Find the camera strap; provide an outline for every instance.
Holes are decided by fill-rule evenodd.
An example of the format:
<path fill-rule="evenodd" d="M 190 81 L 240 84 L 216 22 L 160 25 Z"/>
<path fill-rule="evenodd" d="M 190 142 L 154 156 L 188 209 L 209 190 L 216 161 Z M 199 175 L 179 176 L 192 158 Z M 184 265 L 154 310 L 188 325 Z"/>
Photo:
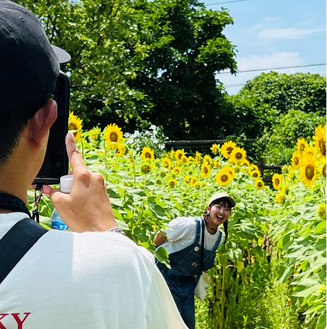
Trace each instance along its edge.
<path fill-rule="evenodd" d="M 29 218 L 26 218 L 19 221 L 0 239 L 0 284 L 4 279 L 26 253 L 36 242 L 40 237 L 48 231 L 48 230 L 43 227 L 32 219 L 29 211 L 25 203 L 17 197 L 11 194 L 0 192 L 0 209 L 5 209 L 17 212 L 23 212 L 27 214 Z M 33 211 L 33 217 L 38 219 L 38 203 L 41 197 L 41 194 L 35 198 L 35 208 Z"/>

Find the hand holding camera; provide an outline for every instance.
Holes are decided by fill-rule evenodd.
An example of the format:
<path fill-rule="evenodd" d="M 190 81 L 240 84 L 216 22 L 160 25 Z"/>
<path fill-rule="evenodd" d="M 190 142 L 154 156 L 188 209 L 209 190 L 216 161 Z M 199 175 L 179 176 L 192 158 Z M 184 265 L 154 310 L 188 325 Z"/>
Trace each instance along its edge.
<path fill-rule="evenodd" d="M 49 186 L 43 185 L 43 192 L 49 195 L 50 199 L 62 218 L 69 227 L 75 232 L 96 231 L 104 231 L 117 226 L 108 194 L 102 175 L 97 173 L 92 173 L 87 169 L 81 154 L 78 150 L 73 135 L 68 133 L 65 140 L 68 158 L 72 169 L 72 173 L 74 177 L 73 186 L 70 194 L 63 193 L 58 189 L 53 189 Z"/>

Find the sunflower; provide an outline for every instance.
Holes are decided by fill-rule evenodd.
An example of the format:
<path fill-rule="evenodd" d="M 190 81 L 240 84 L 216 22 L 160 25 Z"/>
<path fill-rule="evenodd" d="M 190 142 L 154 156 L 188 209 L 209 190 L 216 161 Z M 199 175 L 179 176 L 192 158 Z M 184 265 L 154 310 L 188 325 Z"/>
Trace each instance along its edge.
<path fill-rule="evenodd" d="M 246 167 L 250 167 L 250 163 L 247 159 L 243 159 L 245 160 L 241 161 L 240 165 L 241 163 L 241 166 Z"/>
<path fill-rule="evenodd" d="M 206 154 L 203 158 L 203 163 L 208 164 L 206 165 L 211 165 L 212 161 L 212 158 L 210 157 L 211 156 Z"/>
<path fill-rule="evenodd" d="M 210 149 L 214 155 L 218 155 L 217 154 L 219 150 L 219 146 L 216 144 L 212 144 L 211 148 Z"/>
<path fill-rule="evenodd" d="M 213 166 L 215 169 L 219 169 L 220 168 L 220 164 L 216 158 L 213 162 Z"/>
<path fill-rule="evenodd" d="M 211 167 L 211 166 L 207 164 L 204 161 L 201 167 L 201 171 L 202 173 L 201 178 L 204 178 L 209 176 L 210 175 Z"/>
<path fill-rule="evenodd" d="M 143 147 L 141 154 L 142 159 L 146 160 L 150 160 L 151 161 L 155 159 L 154 152 L 151 148 L 146 146 L 147 147 Z"/>
<path fill-rule="evenodd" d="M 161 163 L 163 167 L 169 170 L 171 169 L 171 162 L 169 158 L 168 157 L 164 157 L 163 159 L 162 157 Z"/>
<path fill-rule="evenodd" d="M 320 204 L 318 210 L 318 214 L 321 219 L 326 219 L 326 204 Z"/>
<path fill-rule="evenodd" d="M 259 179 L 261 176 L 261 174 L 259 170 L 253 170 L 252 171 L 251 170 L 249 174 L 252 178 L 256 179 Z"/>
<path fill-rule="evenodd" d="M 285 198 L 285 194 L 284 193 L 280 193 L 276 195 L 275 200 L 276 202 L 281 204 L 283 203 Z"/>
<path fill-rule="evenodd" d="M 95 127 L 91 129 L 88 134 L 89 136 L 89 137 L 93 143 L 97 143 L 100 142 L 101 131 L 100 128 L 96 127 Z"/>
<path fill-rule="evenodd" d="M 123 135 L 122 131 L 121 130 L 116 124 L 110 124 L 106 126 L 104 132 L 104 137 L 107 142 L 107 143 L 111 144 L 112 143 L 117 143 L 117 144 L 121 143 Z"/>
<path fill-rule="evenodd" d="M 326 125 L 323 127 L 322 128 L 320 124 L 315 130 L 315 136 L 313 136 L 314 141 L 314 145 L 315 145 L 319 152 L 322 156 L 326 156 Z"/>
<path fill-rule="evenodd" d="M 70 112 L 69 117 L 68 130 L 72 132 L 74 134 L 75 140 L 79 141 L 81 138 L 81 133 L 83 125 L 83 123 L 81 119 L 78 116 L 74 115 L 74 112 Z"/>
<path fill-rule="evenodd" d="M 117 153 L 116 151 L 115 156 L 123 156 L 125 153 L 125 145 L 120 143 L 116 145 L 116 147 Z"/>
<path fill-rule="evenodd" d="M 300 174 L 300 178 L 304 185 L 307 187 L 311 186 L 313 182 L 317 179 L 317 169 L 318 165 L 317 162 L 313 156 L 305 156 L 307 157 L 303 157 L 302 162 Z"/>
<path fill-rule="evenodd" d="M 177 185 L 177 181 L 174 179 L 170 179 L 168 182 L 168 186 L 171 187 L 173 187 Z"/>
<path fill-rule="evenodd" d="M 193 186 L 195 186 L 198 180 L 198 178 L 194 176 L 192 176 L 190 180 L 190 184 Z"/>
<path fill-rule="evenodd" d="M 182 171 L 180 167 L 179 166 L 175 166 L 173 169 L 173 174 L 177 175 L 181 174 L 181 170 Z"/>
<path fill-rule="evenodd" d="M 233 179 L 233 178 L 229 170 L 227 168 L 227 171 L 225 166 L 224 168 L 217 173 L 216 178 L 217 183 L 221 186 L 225 186 L 229 184 Z"/>
<path fill-rule="evenodd" d="M 181 163 L 183 155 L 184 157 L 185 155 L 185 153 L 183 149 L 178 149 L 175 153 L 175 158 L 178 163 Z"/>
<path fill-rule="evenodd" d="M 172 149 L 169 154 L 170 158 L 173 159 L 175 155 L 175 151 Z"/>
<path fill-rule="evenodd" d="M 305 150 L 308 146 L 308 144 L 304 138 L 301 138 L 297 140 L 297 150 L 301 152 L 304 152 Z"/>
<path fill-rule="evenodd" d="M 229 161 L 233 162 L 234 163 L 238 163 L 243 162 L 246 158 L 246 152 L 243 148 L 235 147 L 230 154 Z"/>
<path fill-rule="evenodd" d="M 191 181 L 191 176 L 190 175 L 186 175 L 184 178 L 184 182 L 186 185 L 190 185 Z"/>
<path fill-rule="evenodd" d="M 228 170 L 230 175 L 231 175 L 231 176 L 233 180 L 236 176 L 236 172 L 234 168 L 229 165 L 228 164 L 225 168 L 225 170 Z"/>
<path fill-rule="evenodd" d="M 298 150 L 294 152 L 292 158 L 292 167 L 298 169 L 296 168 L 300 168 L 301 161 L 302 155 L 302 153 Z"/>
<path fill-rule="evenodd" d="M 229 142 L 226 142 L 222 145 L 221 150 L 222 155 L 227 159 L 229 158 L 231 153 L 235 147 L 237 147 L 236 143 L 232 141 L 227 141 Z"/>
<path fill-rule="evenodd" d="M 326 157 L 321 157 L 320 160 L 320 171 L 319 169 L 320 174 L 326 177 Z"/>
<path fill-rule="evenodd" d="M 200 154 L 197 150 L 195 156 L 196 163 L 200 163 L 201 161 L 201 152 Z"/>
<path fill-rule="evenodd" d="M 262 190 L 264 187 L 264 182 L 260 179 L 259 179 L 255 181 L 255 186 L 258 190 Z"/>
<path fill-rule="evenodd" d="M 141 172 L 145 174 L 149 173 L 152 169 L 152 168 L 155 166 L 150 164 L 144 163 L 141 167 Z"/>
<path fill-rule="evenodd" d="M 281 187 L 282 181 L 283 183 L 283 177 L 284 179 L 283 175 L 276 173 L 275 173 L 272 178 L 272 181 L 274 189 L 279 190 Z"/>
<path fill-rule="evenodd" d="M 167 174 L 168 173 L 164 170 L 161 170 L 159 173 L 160 177 L 162 177 L 162 178 L 166 176 Z"/>
<path fill-rule="evenodd" d="M 312 146 L 309 146 L 305 149 L 304 156 L 311 156 L 317 158 L 317 150 L 316 148 Z"/>
<path fill-rule="evenodd" d="M 251 171 L 254 170 L 258 170 L 259 172 L 259 169 L 257 165 L 253 164 L 250 165 L 250 169 Z"/>
<path fill-rule="evenodd" d="M 183 155 L 181 159 L 181 163 L 183 164 L 187 164 L 188 162 L 188 157 L 185 155 Z"/>

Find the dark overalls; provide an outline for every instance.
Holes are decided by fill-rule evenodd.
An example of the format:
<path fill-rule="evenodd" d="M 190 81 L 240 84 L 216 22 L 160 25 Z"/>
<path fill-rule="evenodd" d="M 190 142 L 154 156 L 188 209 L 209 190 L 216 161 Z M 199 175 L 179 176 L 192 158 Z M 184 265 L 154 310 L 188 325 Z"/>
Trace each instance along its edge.
<path fill-rule="evenodd" d="M 157 261 L 157 265 L 168 285 L 181 315 L 188 328 L 193 329 L 195 328 L 195 316 L 194 291 L 197 282 L 197 278 L 201 275 L 202 271 L 205 271 L 213 267 L 217 248 L 221 240 L 222 234 L 220 231 L 218 238 L 213 248 L 211 250 L 203 249 L 203 264 L 201 261 L 201 249 L 202 247 L 200 243 L 201 223 L 203 223 L 202 228 L 204 230 L 204 224 L 202 218 L 195 218 L 196 224 L 196 232 L 194 242 L 189 246 L 183 249 L 169 255 L 171 270 L 165 265 Z"/>

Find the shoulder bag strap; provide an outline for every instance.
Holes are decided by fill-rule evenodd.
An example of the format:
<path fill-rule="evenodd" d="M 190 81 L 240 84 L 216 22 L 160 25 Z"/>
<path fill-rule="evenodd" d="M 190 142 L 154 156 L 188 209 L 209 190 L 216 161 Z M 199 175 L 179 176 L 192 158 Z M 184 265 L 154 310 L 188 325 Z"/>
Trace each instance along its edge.
<path fill-rule="evenodd" d="M 3 237 L 0 241 L 0 284 L 20 260 L 42 235 L 49 231 L 28 217 L 16 223 Z"/>

